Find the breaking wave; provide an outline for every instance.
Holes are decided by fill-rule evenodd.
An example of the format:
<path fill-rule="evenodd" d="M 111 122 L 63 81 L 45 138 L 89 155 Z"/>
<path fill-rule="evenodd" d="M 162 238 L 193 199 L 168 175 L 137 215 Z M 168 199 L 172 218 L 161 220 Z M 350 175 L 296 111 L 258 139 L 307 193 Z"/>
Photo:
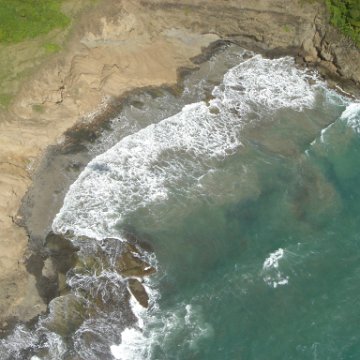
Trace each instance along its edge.
<path fill-rule="evenodd" d="M 151 203 L 165 201 L 174 188 L 184 194 L 193 193 L 201 178 L 225 158 L 236 152 L 241 145 L 241 130 L 247 123 L 262 119 L 262 114 L 268 114 L 282 108 L 290 108 L 300 112 L 303 108 L 311 108 L 315 100 L 314 86 L 310 84 L 310 80 L 319 82 L 314 74 L 295 68 L 293 59 L 289 57 L 273 60 L 265 59 L 258 55 L 227 71 L 223 83 L 213 90 L 213 98 L 208 103 L 200 102 L 185 106 L 181 112 L 126 137 L 108 151 L 92 160 L 69 190 L 61 210 L 56 217 L 53 224 L 54 231 L 60 233 L 70 232 L 77 236 L 84 235 L 100 239 L 111 236 L 115 237 L 119 236 L 117 227 L 128 214 Z"/>

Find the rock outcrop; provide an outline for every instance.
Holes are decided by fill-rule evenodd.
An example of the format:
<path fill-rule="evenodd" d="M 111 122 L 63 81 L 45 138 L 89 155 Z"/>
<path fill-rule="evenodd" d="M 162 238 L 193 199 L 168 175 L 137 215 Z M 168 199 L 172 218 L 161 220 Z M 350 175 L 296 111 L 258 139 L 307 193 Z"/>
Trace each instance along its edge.
<path fill-rule="evenodd" d="M 62 336 L 66 336 L 79 328 L 84 321 L 102 312 L 120 311 L 121 307 L 129 307 L 130 292 L 138 303 L 145 308 L 149 306 L 149 296 L 143 284 L 144 278 L 155 273 L 156 269 L 147 263 L 144 259 L 146 251 L 137 245 L 110 238 L 100 241 L 88 238 L 80 239 L 85 246 L 80 250 L 73 246 L 72 242 L 61 236 L 50 233 L 45 248 L 47 259 L 33 263 L 32 272 L 36 275 L 38 284 L 44 283 L 43 277 L 52 278 L 54 284 L 57 288 L 57 293 L 51 292 L 52 297 L 49 307 L 49 314 L 43 322 L 44 326 Z M 68 270 L 70 275 L 68 280 L 67 291 L 63 291 L 64 286 L 59 279 Z M 132 312 L 130 310 L 126 313 L 131 317 Z"/>

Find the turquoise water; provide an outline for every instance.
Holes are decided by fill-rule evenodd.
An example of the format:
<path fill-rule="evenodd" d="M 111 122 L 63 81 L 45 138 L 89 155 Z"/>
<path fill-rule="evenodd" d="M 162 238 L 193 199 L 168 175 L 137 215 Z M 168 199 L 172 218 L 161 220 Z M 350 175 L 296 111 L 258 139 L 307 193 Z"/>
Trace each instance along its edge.
<path fill-rule="evenodd" d="M 267 170 L 261 186 L 263 193 L 258 197 L 239 204 L 228 204 L 222 207 L 202 206 L 179 221 L 179 226 L 152 233 L 159 243 L 159 261 L 168 272 L 162 292 L 164 308 L 169 310 L 181 302 L 199 306 L 205 320 L 213 328 L 208 338 L 199 339 L 198 349 L 189 350 L 185 347 L 171 355 L 179 340 L 175 338 L 165 358 L 230 359 L 357 359 L 360 355 L 360 345 L 357 331 L 360 313 L 358 305 L 359 295 L 359 206 L 358 191 L 353 191 L 359 181 L 357 168 L 359 141 L 353 138 L 342 157 L 332 158 L 332 145 L 325 146 L 327 154 L 318 154 L 314 151 L 302 164 L 275 160 Z M 278 270 L 281 277 L 288 279 L 288 284 L 274 288 L 265 283 L 262 265 L 268 254 L 280 248 L 284 248 L 284 256 L 279 262 L 279 268 L 269 274 L 277 280 Z M 323 169 L 314 168 L 322 184 L 316 190 L 314 182 L 318 180 L 301 173 L 306 167 L 319 166 Z M 343 180 L 344 170 L 338 175 L 333 171 L 340 159 L 342 166 L 354 166 Z M 166 290 L 166 280 L 176 285 Z M 325 186 L 329 187 L 324 195 L 319 193 Z M 343 129 L 337 135 L 345 135 Z"/>
<path fill-rule="evenodd" d="M 360 355 L 358 328 L 360 317 L 359 300 L 360 252 L 359 223 L 360 137 L 340 119 L 344 106 L 333 106 L 328 120 L 334 124 L 311 144 L 312 138 L 301 135 L 296 126 L 284 130 L 283 122 L 292 123 L 274 116 L 271 132 L 280 134 L 293 144 L 297 142 L 295 156 L 271 151 L 264 143 L 247 141 L 245 154 L 237 153 L 222 163 L 219 180 L 221 191 L 245 192 L 246 196 L 239 201 L 219 202 L 215 193 L 191 205 L 185 213 L 164 215 L 156 230 L 153 226 L 142 226 L 154 240 L 157 257 L 165 274 L 159 285 L 161 295 L 160 308 L 169 313 L 189 303 L 195 309 L 194 324 L 174 329 L 163 345 L 156 348 L 151 358 L 168 359 L 358 359 Z M 279 249 L 283 249 L 283 256 L 278 262 L 278 267 L 263 268 L 264 260 Z M 242 184 L 242 166 L 251 167 L 250 184 Z M 132 221 L 141 229 L 144 217 L 136 218 Z M 290 119 L 299 115 L 289 112 L 285 115 Z M 309 115 L 314 121 L 322 113 Z M 193 326 L 203 328 L 203 333 L 199 334 Z"/>
<path fill-rule="evenodd" d="M 222 83 L 213 90 L 213 99 L 208 103 L 201 102 L 187 105 L 177 114 L 130 135 L 92 162 L 70 190 L 61 212 L 55 220 L 54 229 L 59 232 L 73 231 L 77 236 L 86 235 L 101 239 L 106 236 L 116 236 L 128 225 L 150 238 L 156 254 L 158 274 L 146 284 L 153 300 L 148 311 L 133 308 L 139 319 L 139 327 L 124 329 L 121 344 L 112 344 L 112 354 L 119 359 L 355 359 L 360 358 L 358 288 L 360 272 L 358 218 L 359 214 L 360 140 L 357 129 L 360 113 L 360 107 L 330 90 L 313 74 L 296 69 L 291 58 L 268 60 L 256 56 L 229 70 Z M 93 171 L 106 165 L 106 171 Z"/>
<path fill-rule="evenodd" d="M 214 85 L 211 99 L 186 105 L 176 114 L 136 129 L 90 163 L 70 189 L 53 224 L 54 231 L 73 235 L 74 239 L 89 236 L 100 241 L 110 237 L 124 241 L 124 229 L 134 229 L 152 245 L 155 254 L 146 259 L 157 267 L 158 273 L 144 282 L 150 297 L 150 307 L 144 310 L 132 297 L 130 304 L 136 322 L 124 328 L 121 311 L 98 312 L 65 339 L 39 326 L 36 331 L 47 339 L 48 356 L 36 351 L 40 339 L 30 341 L 34 360 L 41 359 L 201 360 L 360 359 L 359 321 L 360 239 L 359 231 L 360 201 L 360 104 L 331 91 L 314 73 L 295 68 L 292 58 L 269 60 L 255 55 L 228 70 L 220 84 Z M 123 280 L 118 274 L 108 272 L 91 276 L 92 286 L 119 285 Z M 78 275 L 68 274 L 68 282 L 76 293 L 76 283 L 90 281 Z"/>

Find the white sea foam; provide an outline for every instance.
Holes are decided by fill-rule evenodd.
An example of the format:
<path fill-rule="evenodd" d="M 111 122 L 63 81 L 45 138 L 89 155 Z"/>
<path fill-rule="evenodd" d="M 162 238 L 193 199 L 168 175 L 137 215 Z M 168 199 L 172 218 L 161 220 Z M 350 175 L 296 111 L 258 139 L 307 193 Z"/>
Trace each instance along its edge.
<path fill-rule="evenodd" d="M 10 335 L 3 339 L 0 339 L 0 359 L 8 360 L 17 359 L 21 358 L 22 350 L 28 348 L 34 347 L 36 343 L 37 343 L 39 339 L 39 335 L 29 330 L 23 325 L 18 325 Z"/>
<path fill-rule="evenodd" d="M 309 84 L 309 80 L 313 80 L 320 84 L 316 74 L 297 69 L 294 65 L 294 60 L 288 57 L 272 60 L 262 58 L 259 54 L 233 68 L 225 75 L 223 84 L 225 91 L 220 86 L 213 92 L 221 101 L 224 106 L 234 108 L 242 114 L 245 114 L 251 111 L 256 111 L 268 113 L 283 108 L 291 108 L 300 112 L 303 108 L 308 108 L 313 106 L 315 99 L 314 88 Z"/>
<path fill-rule="evenodd" d="M 263 266 L 263 270 L 266 270 L 279 267 L 279 260 L 283 258 L 284 254 L 284 250 L 281 248 L 279 248 L 279 249 L 269 255 L 269 257 L 264 261 Z"/>
<path fill-rule="evenodd" d="M 281 247 L 279 249 L 270 254 L 265 260 L 262 268 L 263 278 L 266 284 L 274 288 L 284 285 L 288 284 L 289 280 L 289 277 L 284 275 L 279 269 L 279 261 L 285 256 L 285 252 Z"/>
<path fill-rule="evenodd" d="M 35 355 L 30 358 L 30 360 L 40 360 L 44 359 L 49 360 L 62 360 L 66 351 L 66 348 L 62 339 L 58 334 L 46 331 L 42 328 L 38 331 L 29 330 L 23 325 L 18 325 L 8 337 L 0 340 L 0 359 L 5 360 L 11 360 L 24 359 L 24 349 L 35 349 L 39 347 L 40 340 L 42 340 L 42 347 L 44 347 L 44 339 L 46 342 L 46 346 L 48 349 L 48 355 L 45 357 L 41 356 L 41 357 Z"/>
<path fill-rule="evenodd" d="M 344 112 L 342 114 L 340 119 L 344 121 L 358 133 L 360 133 L 360 103 L 350 103 L 346 108 Z"/>
<path fill-rule="evenodd" d="M 309 83 L 309 79 L 316 80 L 316 76 L 295 68 L 293 59 L 288 57 L 274 60 L 263 59 L 260 55 L 250 59 L 231 69 L 224 77 L 223 83 L 212 91 L 214 98 L 208 104 L 200 102 L 185 106 L 181 112 L 125 137 L 108 151 L 92 160 L 69 190 L 61 210 L 54 220 L 53 231 L 60 233 L 71 232 L 77 235 L 85 235 L 99 239 L 119 236 L 116 226 L 130 213 L 159 201 L 166 201 L 174 190 L 186 196 L 193 196 L 201 181 L 201 191 L 214 195 L 210 185 L 207 190 L 207 182 L 202 180 L 207 176 L 212 176 L 218 162 L 236 152 L 241 146 L 242 128 L 255 119 L 263 121 L 282 108 L 290 108 L 296 111 L 313 107 L 315 99 L 315 89 Z M 158 358 L 157 352 L 163 353 L 180 344 L 183 349 L 196 349 L 198 342 L 213 335 L 213 328 L 203 319 L 201 307 L 184 303 L 177 304 L 176 309 L 160 309 L 157 300 L 158 294 L 149 287 L 151 305 L 146 311 L 131 297 L 132 309 L 138 320 L 136 327 L 125 329 L 121 335 L 121 343 L 111 345 L 110 350 L 115 359 L 125 360 Z M 283 249 L 279 249 L 265 260 L 263 269 L 264 281 L 273 288 L 287 283 L 288 279 L 278 271 L 279 261 L 284 255 Z"/>
<path fill-rule="evenodd" d="M 126 328 L 121 335 L 122 341 L 120 345 L 111 345 L 111 351 L 112 355 L 117 359 L 124 360 L 134 360 L 139 359 L 139 356 L 143 356 L 143 349 L 147 341 L 146 337 L 142 333 L 142 332 L 134 328 Z"/>
<path fill-rule="evenodd" d="M 118 236 L 116 226 L 127 214 L 154 202 L 167 200 L 170 190 L 175 188 L 187 193 L 212 166 L 214 161 L 223 159 L 234 153 L 241 145 L 241 130 L 246 123 L 248 113 L 267 114 L 285 107 L 297 110 L 312 106 L 314 101 L 314 89 L 308 84 L 308 79 L 314 77 L 294 67 L 294 61 L 289 57 L 273 60 L 264 59 L 258 55 L 233 68 L 226 74 L 222 85 L 214 89 L 213 94 L 215 98 L 208 105 L 204 102 L 195 103 L 184 107 L 181 112 L 156 124 L 151 125 L 125 138 L 105 153 L 92 160 L 69 190 L 61 210 L 54 220 L 53 227 L 55 232 L 64 233 L 69 231 L 77 235 L 84 235 L 101 239 L 110 236 Z M 219 109 L 219 115 L 212 112 L 215 107 Z"/>
<path fill-rule="evenodd" d="M 195 170 L 193 166 L 197 158 L 206 157 L 226 156 L 226 151 L 238 145 L 239 141 L 236 135 L 236 124 L 230 131 L 226 129 L 226 123 L 216 122 L 209 113 L 205 103 L 197 103 L 185 107 L 181 113 L 165 120 L 158 124 L 149 126 L 133 135 L 127 137 L 107 152 L 91 161 L 87 167 L 70 189 L 65 199 L 64 206 L 56 218 L 53 225 L 55 232 L 65 232 L 70 229 L 77 235 L 86 235 L 98 238 L 109 236 L 117 236 L 112 231 L 121 218 L 128 213 L 145 206 L 149 203 L 166 199 L 168 195 L 168 185 L 175 185 L 180 180 L 188 175 L 192 176 Z M 187 155 L 188 160 L 182 161 L 176 155 L 183 152 Z"/>
<path fill-rule="evenodd" d="M 177 346 L 181 345 L 183 350 L 196 350 L 198 346 L 199 341 L 213 336 L 213 329 L 210 324 L 206 323 L 203 318 L 201 307 L 181 303 L 174 311 L 162 311 L 158 308 L 145 311 L 138 315 L 143 321 L 143 327 L 133 328 L 126 328 L 121 335 L 121 343 L 118 345 L 114 344 L 110 346 L 111 352 L 115 359 L 124 360 L 149 360 L 157 357 L 158 352 L 162 354 Z"/>
<path fill-rule="evenodd" d="M 324 143 L 325 143 L 325 135 L 328 130 L 335 124 L 333 123 L 332 123 L 325 128 L 321 130 L 320 139 L 321 142 Z M 314 142 L 312 142 L 311 144 L 312 146 Z"/>
<path fill-rule="evenodd" d="M 204 320 L 201 307 L 188 304 L 181 303 L 177 305 L 176 309 L 169 311 L 161 309 L 158 302 L 160 295 L 149 279 L 146 279 L 144 285 L 149 296 L 149 309 L 144 309 L 132 295 L 130 301 L 132 311 L 137 318 L 137 323 L 135 327 L 125 329 L 121 334 L 121 343 L 111 345 L 110 350 L 115 359 L 124 360 L 149 360 L 157 357 L 157 351 L 163 353 L 170 349 L 180 341 L 183 348 L 193 350 L 197 348 L 198 342 L 213 335 L 213 330 L 210 324 L 206 323 Z"/>

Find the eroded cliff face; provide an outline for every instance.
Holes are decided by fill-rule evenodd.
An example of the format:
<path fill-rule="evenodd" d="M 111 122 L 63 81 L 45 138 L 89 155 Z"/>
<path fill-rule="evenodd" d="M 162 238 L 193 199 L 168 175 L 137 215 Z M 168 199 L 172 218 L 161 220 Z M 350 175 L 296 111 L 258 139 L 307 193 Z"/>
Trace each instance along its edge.
<path fill-rule="evenodd" d="M 235 41 L 245 47 L 264 52 L 276 50 L 301 57 L 306 63 L 318 66 L 324 74 L 341 77 L 359 85 L 360 81 L 360 69 L 359 50 L 352 41 L 343 36 L 338 30 L 329 25 L 329 16 L 323 2 L 309 2 L 305 0 L 291 2 L 282 0 L 252 1 L 195 1 L 157 1 L 143 0 L 139 3 L 149 10 L 153 17 L 162 19 L 160 26 L 165 28 L 174 27 L 184 27 L 196 32 L 209 32 L 217 34 L 221 38 Z"/>
<path fill-rule="evenodd" d="M 315 57 L 315 62 L 321 65 L 325 68 L 329 70 L 329 74 L 335 74 L 340 76 L 344 79 L 349 80 L 356 86 L 359 87 L 360 81 L 360 51 L 351 40 L 347 39 L 334 28 L 326 23 L 326 19 L 322 18 L 323 19 L 316 19 L 315 24 L 316 31 L 312 40 L 317 53 L 317 57 Z"/>
<path fill-rule="evenodd" d="M 27 247 L 27 232 L 16 224 L 22 222 L 17 214 L 21 200 L 31 182 L 31 174 L 41 153 L 48 145 L 61 141 L 61 135 L 78 121 L 89 122 L 94 115 L 105 108 L 109 100 L 137 87 L 165 85 L 177 82 L 177 68 L 194 66 L 191 59 L 212 42 L 223 38 L 253 50 L 297 55 L 299 60 L 319 67 L 326 73 L 348 79 L 350 85 L 360 83 L 360 61 L 359 50 L 334 29 L 327 25 L 328 20 L 325 7 L 320 3 L 310 3 L 305 1 L 269 0 L 256 1 L 248 0 L 122 0 L 104 0 L 82 14 L 73 29 L 63 52 L 54 56 L 37 70 L 24 84 L 7 112 L 0 113 L 0 225 L 0 287 L 5 290 L 0 293 L 0 318 L 4 319 L 13 316 L 27 320 L 47 308 L 37 294 L 34 277 L 26 272 L 23 258 Z"/>

